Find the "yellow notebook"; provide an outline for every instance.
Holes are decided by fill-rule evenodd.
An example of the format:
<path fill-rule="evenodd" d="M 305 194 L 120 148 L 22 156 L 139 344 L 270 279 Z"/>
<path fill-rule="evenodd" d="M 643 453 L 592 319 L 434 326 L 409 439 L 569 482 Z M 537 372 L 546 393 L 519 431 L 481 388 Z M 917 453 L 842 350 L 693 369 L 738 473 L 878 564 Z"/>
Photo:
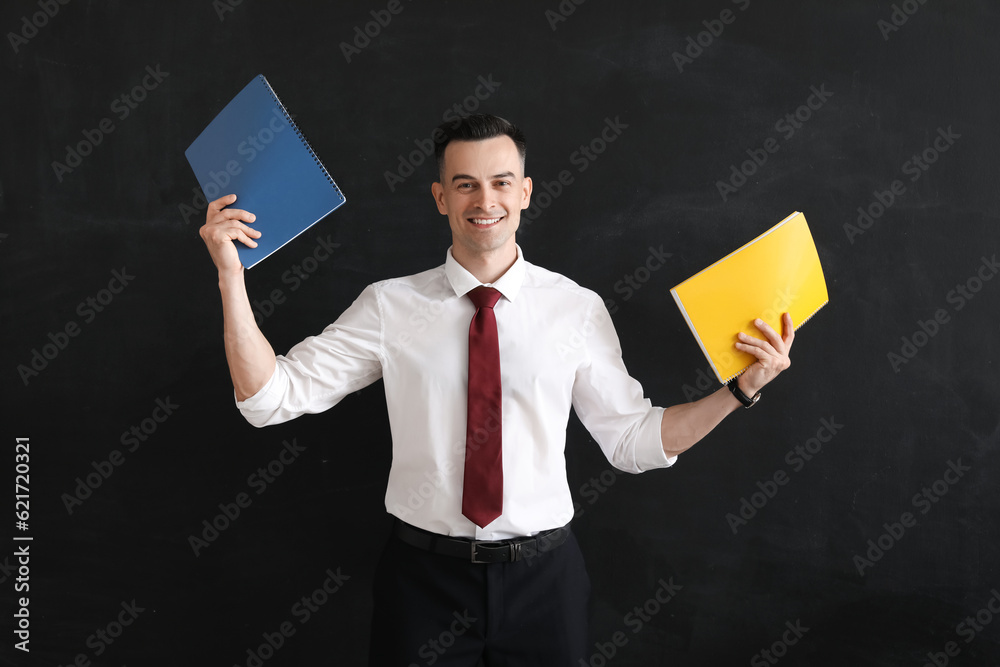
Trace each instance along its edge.
<path fill-rule="evenodd" d="M 752 322 L 758 316 L 782 334 L 781 314 L 789 311 L 796 331 L 829 301 L 826 284 L 814 242 L 803 213 L 796 212 L 743 246 L 671 289 L 671 293 L 720 382 L 725 383 L 740 374 L 756 361 L 756 357 L 734 348 L 739 330 L 758 338 L 764 337 Z"/>

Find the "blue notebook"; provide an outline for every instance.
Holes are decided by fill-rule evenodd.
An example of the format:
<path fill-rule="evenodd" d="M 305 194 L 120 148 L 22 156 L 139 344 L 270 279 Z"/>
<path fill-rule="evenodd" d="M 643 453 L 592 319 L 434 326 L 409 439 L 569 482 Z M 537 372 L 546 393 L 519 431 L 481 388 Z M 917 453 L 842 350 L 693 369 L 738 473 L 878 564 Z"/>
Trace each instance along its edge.
<path fill-rule="evenodd" d="M 344 203 L 344 196 L 292 119 L 263 75 L 259 75 L 250 82 L 214 119 L 186 150 L 185 154 L 209 202 L 232 192 L 238 196 L 233 206 L 254 213 L 257 220 L 250 226 L 262 232 L 255 249 L 235 241 L 242 264 L 249 269 L 270 255 Z"/>

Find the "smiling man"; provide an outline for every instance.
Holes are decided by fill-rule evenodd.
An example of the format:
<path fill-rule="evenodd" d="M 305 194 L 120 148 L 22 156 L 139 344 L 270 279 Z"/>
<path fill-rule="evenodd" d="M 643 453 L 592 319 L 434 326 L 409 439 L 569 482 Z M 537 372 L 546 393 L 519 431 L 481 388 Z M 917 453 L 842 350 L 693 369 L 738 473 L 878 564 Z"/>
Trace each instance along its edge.
<path fill-rule="evenodd" d="M 474 141 L 455 142 L 438 157 L 441 182 L 432 184 L 432 192 L 440 213 L 448 216 L 453 242 L 451 253 L 456 262 L 473 274 L 483 283 L 491 283 L 505 273 L 517 259 L 515 233 L 519 224 L 521 210 L 529 206 L 532 187 L 531 179 L 524 176 L 524 162 L 520 152 L 523 148 L 523 139 L 520 148 L 509 135 L 501 135 Z"/>
<path fill-rule="evenodd" d="M 568 524 L 574 512 L 565 465 L 565 432 L 572 407 L 614 467 L 634 473 L 670 466 L 678 457 L 785 368 L 794 335 L 786 313 L 783 336 L 759 322 L 763 338 L 743 337 L 735 346 L 758 359 L 734 384 L 694 403 L 662 408 L 653 406 L 623 364 L 617 336 L 601 297 L 567 278 L 527 262 L 515 240 L 521 212 L 529 206 L 533 182 L 524 175 L 525 143 L 521 131 L 501 118 L 477 115 L 441 127 L 437 154 L 440 180 L 431 187 L 439 212 L 448 217 L 453 239 L 442 266 L 421 273 L 371 284 L 332 325 L 277 357 L 255 324 L 233 240 L 254 246 L 253 213 L 233 208 L 234 194 L 211 203 L 201 234 L 220 273 L 226 350 L 239 410 L 257 427 L 330 408 L 350 393 L 383 378 L 392 437 L 392 458 L 385 507 L 397 520 L 376 571 L 370 664 L 385 667 L 419 664 L 575 666 L 588 661 L 587 610 L 589 582 L 580 551 Z"/>

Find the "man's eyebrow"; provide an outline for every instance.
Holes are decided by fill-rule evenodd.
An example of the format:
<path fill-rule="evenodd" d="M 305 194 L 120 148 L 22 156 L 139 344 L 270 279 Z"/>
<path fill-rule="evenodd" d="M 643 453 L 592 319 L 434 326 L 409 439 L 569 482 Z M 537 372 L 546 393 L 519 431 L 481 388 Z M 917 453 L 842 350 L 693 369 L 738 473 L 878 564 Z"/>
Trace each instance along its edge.
<path fill-rule="evenodd" d="M 491 176 L 488 180 L 494 180 L 502 178 L 517 178 L 513 172 L 508 171 L 502 173 Z M 477 180 L 476 178 L 470 175 L 462 174 L 455 174 L 451 180 L 454 182 L 458 180 Z"/>

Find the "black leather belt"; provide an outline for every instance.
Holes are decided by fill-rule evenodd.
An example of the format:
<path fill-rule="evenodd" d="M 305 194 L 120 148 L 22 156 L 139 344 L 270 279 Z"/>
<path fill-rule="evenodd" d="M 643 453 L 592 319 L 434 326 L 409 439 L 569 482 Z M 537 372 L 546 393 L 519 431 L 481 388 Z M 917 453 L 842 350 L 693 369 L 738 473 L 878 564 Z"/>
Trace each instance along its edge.
<path fill-rule="evenodd" d="M 394 529 L 395 535 L 406 544 L 435 553 L 460 558 L 469 562 L 485 564 L 520 561 L 554 549 L 563 544 L 569 536 L 570 530 L 568 526 L 541 532 L 534 536 L 508 539 L 499 541 L 479 541 L 472 539 L 443 536 L 417 528 L 397 519 Z"/>

